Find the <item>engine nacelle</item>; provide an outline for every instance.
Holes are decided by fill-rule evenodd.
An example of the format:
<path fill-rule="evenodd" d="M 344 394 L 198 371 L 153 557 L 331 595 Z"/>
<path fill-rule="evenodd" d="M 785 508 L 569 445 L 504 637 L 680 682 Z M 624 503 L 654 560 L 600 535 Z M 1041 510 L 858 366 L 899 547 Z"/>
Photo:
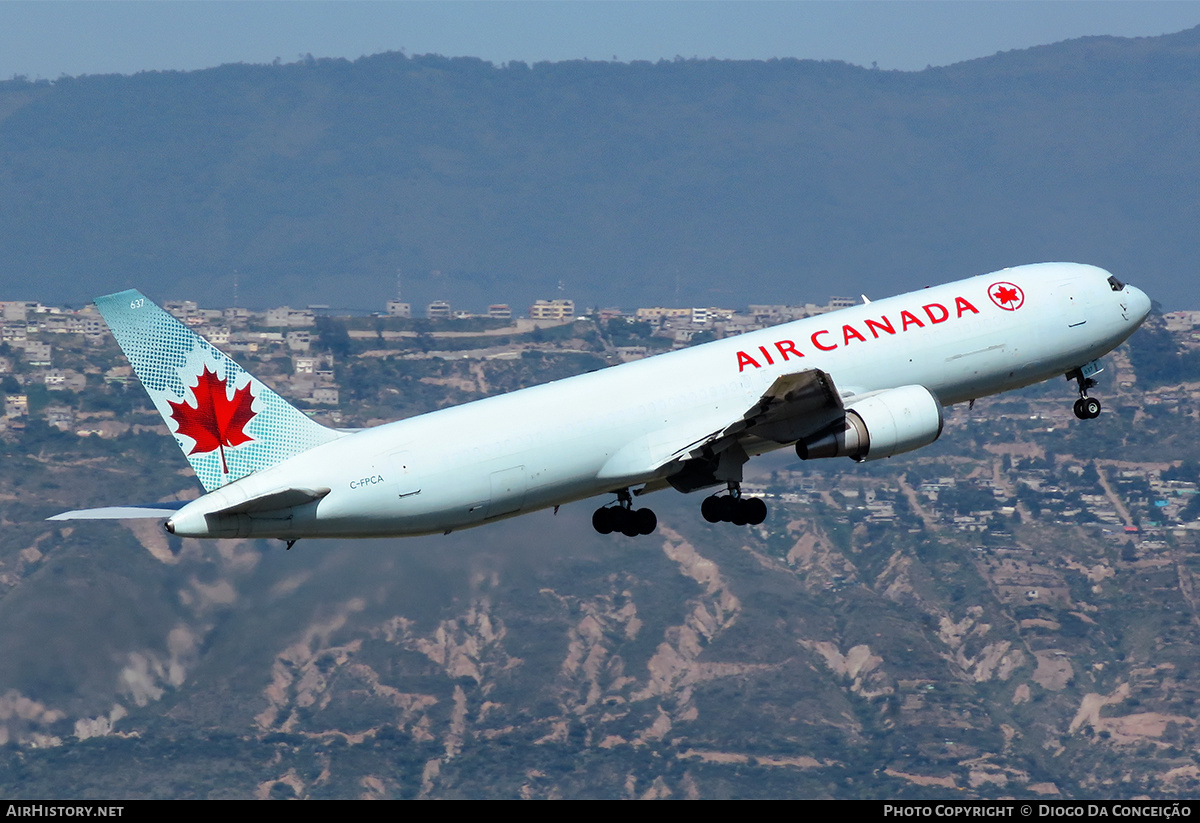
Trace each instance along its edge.
<path fill-rule="evenodd" d="M 797 455 L 802 459 L 847 456 L 858 462 L 883 458 L 917 449 L 938 440 L 943 427 L 942 407 L 937 398 L 922 385 L 908 385 L 849 400 L 844 418 L 822 432 L 796 444 Z"/>

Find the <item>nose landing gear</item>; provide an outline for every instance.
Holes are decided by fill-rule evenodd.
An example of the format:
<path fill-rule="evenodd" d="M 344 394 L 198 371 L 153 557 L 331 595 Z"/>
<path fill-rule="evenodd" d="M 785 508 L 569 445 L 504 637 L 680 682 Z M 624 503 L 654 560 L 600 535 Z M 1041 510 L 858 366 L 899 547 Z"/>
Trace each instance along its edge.
<path fill-rule="evenodd" d="M 1096 386 L 1096 382 L 1091 375 L 1100 372 L 1098 360 L 1093 362 L 1084 367 L 1078 368 L 1067 374 L 1067 379 L 1076 381 L 1080 396 L 1073 406 L 1073 411 L 1076 417 L 1082 420 L 1094 419 L 1100 415 L 1102 406 L 1099 400 L 1088 395 L 1088 390 Z"/>
<path fill-rule="evenodd" d="M 1074 404 L 1073 410 L 1076 417 L 1080 419 L 1093 419 L 1099 416 L 1102 408 L 1100 401 L 1096 398 L 1084 396 L 1078 399 Z"/>

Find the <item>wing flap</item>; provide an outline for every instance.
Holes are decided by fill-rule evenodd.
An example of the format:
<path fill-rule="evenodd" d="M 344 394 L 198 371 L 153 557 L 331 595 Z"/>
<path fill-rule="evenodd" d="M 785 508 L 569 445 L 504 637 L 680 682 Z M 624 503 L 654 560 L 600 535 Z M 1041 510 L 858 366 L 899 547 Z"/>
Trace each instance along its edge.
<path fill-rule="evenodd" d="M 752 431 L 756 436 L 782 443 L 794 441 L 826 425 L 829 417 L 842 413 L 842 402 L 831 377 L 821 370 L 813 369 L 779 376 L 755 405 L 739 420 L 723 431 L 722 436 L 735 435 Z"/>
<path fill-rule="evenodd" d="M 782 375 L 777 378 L 755 404 L 738 420 L 698 441 L 692 443 L 677 452 L 677 458 L 698 458 L 722 452 L 734 443 L 748 437 L 755 437 L 779 443 L 793 442 L 821 430 L 844 412 L 842 401 L 831 377 L 817 368 Z"/>

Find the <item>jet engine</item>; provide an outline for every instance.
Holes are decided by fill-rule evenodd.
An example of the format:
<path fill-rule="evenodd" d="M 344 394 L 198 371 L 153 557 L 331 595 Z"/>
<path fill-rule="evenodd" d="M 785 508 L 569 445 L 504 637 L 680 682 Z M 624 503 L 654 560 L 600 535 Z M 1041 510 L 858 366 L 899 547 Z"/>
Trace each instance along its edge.
<path fill-rule="evenodd" d="M 796 452 L 801 459 L 810 459 L 845 456 L 859 462 L 887 457 L 916 449 L 934 442 L 942 433 L 943 419 L 941 404 L 929 390 L 919 385 L 909 385 L 849 399 L 843 418 L 817 434 L 796 443 Z"/>

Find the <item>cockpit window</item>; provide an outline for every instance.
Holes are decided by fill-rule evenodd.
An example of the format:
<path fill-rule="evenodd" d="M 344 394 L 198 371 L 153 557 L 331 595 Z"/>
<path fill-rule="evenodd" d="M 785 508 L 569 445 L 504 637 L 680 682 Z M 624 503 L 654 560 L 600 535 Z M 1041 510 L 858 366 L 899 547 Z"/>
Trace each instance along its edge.
<path fill-rule="evenodd" d="M 1109 276 L 1108 282 L 1112 291 L 1117 292 L 1122 291 L 1126 286 L 1118 279 L 1114 276 Z"/>

